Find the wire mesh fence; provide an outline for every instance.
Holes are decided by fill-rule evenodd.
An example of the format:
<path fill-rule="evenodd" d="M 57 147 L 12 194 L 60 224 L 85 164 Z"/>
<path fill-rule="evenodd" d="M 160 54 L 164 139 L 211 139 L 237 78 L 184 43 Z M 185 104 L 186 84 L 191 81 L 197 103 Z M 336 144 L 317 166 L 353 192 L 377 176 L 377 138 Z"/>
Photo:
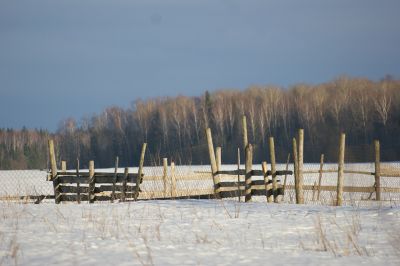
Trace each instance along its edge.
<path fill-rule="evenodd" d="M 163 158 L 152 151 L 148 150 L 145 157 L 143 182 L 140 186 L 141 191 L 138 199 L 150 199 L 177 198 L 208 195 L 211 197 L 214 193 L 214 184 L 210 165 L 180 165 L 173 157 L 167 158 L 167 164 L 163 164 Z M 305 204 L 335 205 L 338 176 L 338 164 L 334 162 L 336 158 L 324 158 L 329 163 L 305 163 L 303 168 L 304 186 L 303 185 Z M 54 196 L 54 191 L 52 182 L 47 181 L 47 171 L 35 170 L 17 170 L 15 171 L 0 171 L 0 199 L 18 198 L 44 196 Z M 361 204 L 371 202 L 376 199 L 375 184 L 375 166 L 374 162 L 356 163 L 347 162 L 344 166 L 344 191 L 343 195 L 344 205 Z M 381 202 L 400 202 L 400 162 L 380 162 L 380 171 Z M 281 202 L 290 203 L 296 203 L 294 175 L 287 174 L 278 178 L 279 185 L 284 188 L 285 193 L 281 198 Z M 286 162 L 277 162 L 276 170 L 285 170 L 294 171 L 293 159 L 289 156 L 290 160 Z M 351 153 L 353 157 L 374 158 L 373 149 L 369 149 L 371 154 L 364 155 L 366 149 L 360 149 L 359 154 L 354 148 Z M 242 181 L 245 179 L 243 175 L 220 175 L 221 181 Z M 237 170 L 237 165 L 227 164 L 222 164 L 222 170 Z M 261 162 L 254 162 L 253 170 L 262 170 Z M 138 167 L 129 167 L 129 173 L 138 173 Z M 114 168 L 96 169 L 96 171 L 103 171 L 115 172 Z M 255 196 L 254 200 L 266 201 L 266 196 Z M 253 176 L 252 180 L 263 180 L 264 176 Z M 123 173 L 125 168 L 119 167 L 118 172 Z M 204 159 L 205 164 L 210 160 Z M 241 164 L 240 169 L 246 168 Z M 233 196 L 230 200 L 237 200 Z M 288 156 L 279 156 L 283 159 Z"/>

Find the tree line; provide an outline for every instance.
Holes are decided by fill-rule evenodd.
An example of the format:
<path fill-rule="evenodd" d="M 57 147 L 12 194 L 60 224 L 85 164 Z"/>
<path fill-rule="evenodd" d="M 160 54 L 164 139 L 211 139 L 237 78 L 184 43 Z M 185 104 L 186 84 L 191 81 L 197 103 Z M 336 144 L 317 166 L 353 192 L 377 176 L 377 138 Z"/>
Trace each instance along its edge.
<path fill-rule="evenodd" d="M 247 117 L 249 141 L 255 145 L 254 161 L 268 160 L 268 137 L 274 136 L 277 158 L 280 162 L 285 162 L 298 128 L 305 128 L 305 161 L 319 161 L 320 153 L 324 153 L 328 161 L 336 161 L 338 137 L 340 132 L 346 132 L 346 161 L 372 161 L 373 152 L 371 144 L 374 139 L 380 139 L 382 148 L 382 160 L 400 160 L 400 81 L 387 77 L 379 81 L 373 81 L 361 78 L 341 77 L 329 82 L 315 85 L 297 84 L 287 89 L 274 86 L 253 86 L 243 91 L 226 89 L 213 92 L 206 91 L 203 96 L 193 97 L 182 96 L 174 97 L 164 97 L 134 101 L 130 108 L 108 107 L 102 113 L 83 118 L 79 122 L 71 118 L 61 121 L 57 131 L 53 133 L 41 130 L 18 130 L 4 129 L 0 130 L 0 169 L 46 168 L 48 163 L 47 154 L 47 140 L 50 136 L 55 139 L 58 160 L 67 160 L 70 167 L 74 167 L 78 157 L 83 167 L 90 160 L 95 160 L 96 167 L 112 167 L 116 156 L 120 157 L 120 166 L 132 166 L 137 164 L 142 143 L 148 142 L 146 164 L 159 164 L 164 156 L 182 164 L 209 164 L 204 130 L 208 127 L 212 129 L 215 145 L 223 146 L 223 163 L 236 163 L 237 147 L 243 148 L 241 131 L 243 114 Z"/>

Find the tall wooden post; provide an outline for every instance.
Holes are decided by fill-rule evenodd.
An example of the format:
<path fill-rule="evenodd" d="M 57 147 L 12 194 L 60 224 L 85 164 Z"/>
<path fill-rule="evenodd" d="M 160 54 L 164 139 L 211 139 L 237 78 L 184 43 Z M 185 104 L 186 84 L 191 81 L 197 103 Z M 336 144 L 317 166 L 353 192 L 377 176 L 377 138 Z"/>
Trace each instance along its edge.
<path fill-rule="evenodd" d="M 113 180 L 112 191 L 111 198 L 111 202 L 114 202 L 115 198 L 115 194 L 116 186 L 117 177 L 119 161 L 119 157 L 117 156 L 116 155 L 115 162 L 115 166 Z"/>
<path fill-rule="evenodd" d="M 81 202 L 81 197 L 80 192 L 81 194 L 80 187 L 80 165 L 79 158 L 77 158 L 76 163 L 76 168 L 77 184 L 77 201 L 79 205 Z"/>
<path fill-rule="evenodd" d="M 89 162 L 89 194 L 88 192 L 89 203 L 94 203 L 95 197 L 95 178 L 94 173 L 95 175 L 94 161 L 92 160 L 90 161 Z"/>
<path fill-rule="evenodd" d="M 268 162 L 264 161 L 262 163 L 262 169 L 264 177 L 264 182 L 266 194 L 267 202 L 273 202 L 273 194 L 272 187 L 269 181 L 269 179 L 267 174 L 268 168 L 267 163 Z"/>
<path fill-rule="evenodd" d="M 173 198 L 177 196 L 176 185 L 175 167 L 175 164 L 172 160 L 171 162 L 170 168 L 171 182 L 171 198 Z"/>
<path fill-rule="evenodd" d="M 206 129 L 206 134 L 208 146 L 209 155 L 210 159 L 211 169 L 213 179 L 214 187 L 214 193 L 216 198 L 220 198 L 220 194 L 219 181 L 217 175 L 217 170 L 218 172 L 216 161 L 214 150 L 213 142 L 212 138 L 211 129 L 209 128 Z"/>
<path fill-rule="evenodd" d="M 343 196 L 344 176 L 344 167 L 345 147 L 345 135 L 343 132 L 340 136 L 339 152 L 338 159 L 338 173 L 337 192 L 337 200 L 336 204 L 337 206 L 341 206 L 343 201 Z"/>
<path fill-rule="evenodd" d="M 216 147 L 216 158 L 217 170 L 218 172 L 221 171 L 222 159 L 222 151 L 221 147 Z"/>
<path fill-rule="evenodd" d="M 251 175 L 252 167 L 252 163 L 253 149 L 251 144 L 248 144 L 246 148 L 245 168 L 245 202 L 251 201 L 252 195 L 252 173 Z"/>
<path fill-rule="evenodd" d="M 271 166 L 272 184 L 273 198 L 275 203 L 279 202 L 278 201 L 278 187 L 276 175 L 276 164 L 275 155 L 274 138 L 270 136 L 269 141 L 270 154 L 271 162 Z"/>
<path fill-rule="evenodd" d="M 243 143 L 244 147 L 243 147 L 245 150 L 248 145 L 248 139 L 247 126 L 247 122 L 246 117 L 247 116 L 243 115 L 242 120 L 242 127 L 243 139 Z"/>
<path fill-rule="evenodd" d="M 49 149 L 49 153 L 51 168 L 51 180 L 53 180 L 57 175 L 57 165 L 56 161 L 54 145 L 54 141 L 51 139 L 49 139 L 48 142 Z"/>
<path fill-rule="evenodd" d="M 381 190 L 380 177 L 381 173 L 380 160 L 380 144 L 379 140 L 375 140 L 374 142 L 375 158 L 375 185 L 376 199 L 377 201 L 381 200 Z"/>
<path fill-rule="evenodd" d="M 144 161 L 145 155 L 147 144 L 148 143 L 143 143 L 140 158 L 139 167 L 138 171 L 138 175 L 136 183 L 134 198 L 135 202 L 136 201 L 139 195 L 140 187 L 141 182 L 142 184 L 142 180 Z"/>
<path fill-rule="evenodd" d="M 304 182 L 303 177 L 303 170 L 304 150 L 304 131 L 303 129 L 299 129 L 299 134 L 298 139 L 299 137 L 298 152 L 298 179 L 299 199 L 299 204 L 304 204 L 304 197 L 303 186 Z"/>
<path fill-rule="evenodd" d="M 283 196 L 282 194 L 282 200 L 284 200 L 285 193 L 287 181 L 287 174 L 285 174 L 283 186 L 282 192 Z M 287 173 L 289 169 L 290 156 L 290 153 L 288 153 L 286 164 L 286 168 L 285 169 Z"/>
<path fill-rule="evenodd" d="M 168 160 L 167 158 L 163 158 L 163 194 L 165 198 L 167 194 L 167 178 L 168 164 Z"/>
<path fill-rule="evenodd" d="M 238 190 L 238 199 L 239 203 L 241 200 L 241 196 L 240 181 L 240 148 L 238 148 L 237 151 L 237 169 L 238 173 L 237 178 L 238 186 L 237 184 Z"/>
<path fill-rule="evenodd" d="M 318 181 L 318 185 L 317 200 L 320 200 L 320 195 L 321 187 L 323 172 L 324 158 L 324 154 L 321 154 L 320 161 L 319 177 Z"/>
<path fill-rule="evenodd" d="M 122 184 L 121 199 L 122 202 L 125 202 L 126 196 L 127 184 L 127 180 L 129 173 L 129 169 L 127 166 L 124 171 L 124 176 Z"/>
<path fill-rule="evenodd" d="M 54 143 L 52 139 L 49 139 L 48 142 L 49 150 L 49 154 L 51 166 L 51 181 L 53 181 L 54 194 L 55 198 L 55 203 L 58 204 L 61 202 L 61 194 L 58 177 L 57 176 L 57 166 L 55 154 Z"/>
<path fill-rule="evenodd" d="M 300 191 L 299 186 L 298 167 L 298 150 L 296 138 L 293 138 L 293 153 L 294 171 L 295 186 L 296 204 L 300 204 Z"/>

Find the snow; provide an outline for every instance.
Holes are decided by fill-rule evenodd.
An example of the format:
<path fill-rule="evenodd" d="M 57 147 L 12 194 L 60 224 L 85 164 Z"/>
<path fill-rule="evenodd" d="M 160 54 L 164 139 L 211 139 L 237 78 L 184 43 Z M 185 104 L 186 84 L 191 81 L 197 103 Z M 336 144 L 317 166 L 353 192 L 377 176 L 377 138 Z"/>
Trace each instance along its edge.
<path fill-rule="evenodd" d="M 168 200 L 129 202 L 125 203 L 65 204 L 44 203 L 38 205 L 7 201 L 0 201 L 0 265 L 199 265 L 358 265 L 362 264 L 393 265 L 400 265 L 400 207 L 392 201 L 391 206 L 376 205 L 368 207 L 338 207 L 285 204 L 269 204 L 263 199 L 258 202 L 245 203 L 232 200 Z"/>

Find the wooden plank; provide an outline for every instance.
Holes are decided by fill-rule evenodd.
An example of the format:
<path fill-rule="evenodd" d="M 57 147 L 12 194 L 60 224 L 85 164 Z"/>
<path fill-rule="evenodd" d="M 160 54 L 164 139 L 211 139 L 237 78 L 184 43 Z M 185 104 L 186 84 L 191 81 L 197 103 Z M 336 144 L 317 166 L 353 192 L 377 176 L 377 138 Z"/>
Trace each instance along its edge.
<path fill-rule="evenodd" d="M 61 194 L 60 199 L 61 197 L 61 201 L 77 201 L 77 195 L 75 194 Z M 111 197 L 111 195 L 95 195 L 93 200 L 96 201 L 110 201 Z M 134 200 L 134 198 L 135 192 L 129 192 L 125 194 L 126 198 L 126 199 L 130 199 Z M 84 201 L 88 201 L 89 198 L 87 194 L 82 194 L 81 196 L 81 200 Z M 116 193 L 115 195 L 116 199 L 121 199 L 122 197 L 122 193 Z"/>
<path fill-rule="evenodd" d="M 60 193 L 74 193 L 78 194 L 79 191 L 79 195 L 80 197 L 80 193 L 88 193 L 89 191 L 89 187 L 85 186 L 80 186 L 79 188 L 76 186 L 68 186 L 60 185 Z M 77 199 L 78 201 L 78 196 Z"/>
<path fill-rule="evenodd" d="M 337 206 L 341 206 L 342 205 L 343 197 L 344 174 L 344 167 L 345 147 L 345 134 L 341 133 L 339 142 L 339 146 L 338 165 L 338 172 L 337 191 L 337 200 L 336 204 Z"/>
<path fill-rule="evenodd" d="M 60 183 L 76 183 L 78 182 L 82 184 L 88 184 L 89 182 L 89 178 L 84 176 L 80 176 L 78 177 L 75 175 L 67 175 L 63 176 L 58 176 L 59 182 Z M 112 184 L 113 182 L 113 178 L 114 178 L 110 172 L 110 176 L 96 176 L 95 174 L 95 182 L 98 183 L 108 183 Z M 135 175 L 129 174 L 125 180 L 129 183 L 136 183 L 136 173 Z M 116 181 L 116 183 L 120 183 L 124 182 L 125 178 L 125 175 L 121 173 L 118 173 Z"/>

